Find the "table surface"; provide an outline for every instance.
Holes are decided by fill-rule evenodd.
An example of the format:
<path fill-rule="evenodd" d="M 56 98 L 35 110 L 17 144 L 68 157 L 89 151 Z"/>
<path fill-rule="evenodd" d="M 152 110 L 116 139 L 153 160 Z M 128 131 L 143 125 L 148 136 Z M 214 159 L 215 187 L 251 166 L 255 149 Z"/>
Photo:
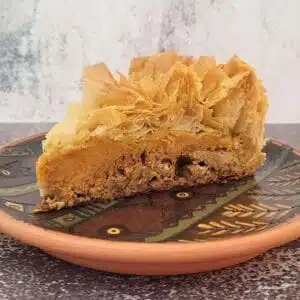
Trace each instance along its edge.
<path fill-rule="evenodd" d="M 199 274 L 161 277 L 149 277 L 118 275 L 89 269 L 70 264 L 54 258 L 33 247 L 28 246 L 5 235 L 0 235 L 0 299 L 114 299 L 119 300 L 124 299 L 128 300 L 167 299 L 207 299 L 211 300 L 227 298 L 231 300 L 240 299 L 254 300 L 267 299 L 296 299 L 300 292 L 300 285 L 299 281 L 300 275 L 300 240 L 296 241 L 275 249 L 270 250 L 254 259 L 242 264 L 226 269 Z M 47 130 L 52 124 L 41 123 L 29 124 L 0 124 L 0 144 L 21 137 L 28 136 L 34 133 Z M 300 124 L 288 125 L 267 125 L 266 135 L 278 138 L 300 148 Z"/>

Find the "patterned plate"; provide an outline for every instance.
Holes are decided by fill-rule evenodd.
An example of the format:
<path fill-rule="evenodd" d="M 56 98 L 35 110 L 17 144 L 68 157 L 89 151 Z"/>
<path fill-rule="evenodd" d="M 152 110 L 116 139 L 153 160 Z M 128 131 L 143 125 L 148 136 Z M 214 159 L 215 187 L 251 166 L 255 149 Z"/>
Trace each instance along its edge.
<path fill-rule="evenodd" d="M 80 236 L 103 240 L 130 242 L 132 245 L 159 242 L 177 242 L 177 244 L 192 242 L 202 243 L 206 241 L 226 240 L 233 237 L 242 237 L 265 231 L 291 220 L 296 220 L 300 210 L 300 154 L 290 147 L 274 140 L 269 140 L 264 148 L 268 158 L 263 167 L 257 171 L 254 177 L 232 182 L 227 184 L 214 184 L 194 188 L 151 193 L 128 198 L 104 202 L 97 202 L 84 206 L 43 214 L 32 214 L 33 207 L 40 199 L 35 173 L 35 163 L 41 152 L 41 145 L 44 135 L 40 135 L 16 143 L 0 150 L 0 210 L 5 212 L 5 216 L 9 215 L 11 219 L 25 222 L 54 231 Z M 10 232 L 4 226 L 0 219 L 0 228 L 5 232 Z"/>

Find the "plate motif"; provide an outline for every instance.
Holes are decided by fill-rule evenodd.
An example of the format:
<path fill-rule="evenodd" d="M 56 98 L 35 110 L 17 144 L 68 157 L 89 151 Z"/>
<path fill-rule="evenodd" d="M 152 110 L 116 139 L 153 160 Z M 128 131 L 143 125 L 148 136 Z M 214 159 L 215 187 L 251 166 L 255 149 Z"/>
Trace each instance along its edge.
<path fill-rule="evenodd" d="M 249 234 L 267 229 L 292 218 L 300 212 L 300 155 L 292 148 L 273 140 L 268 140 L 265 149 L 267 159 L 263 167 L 258 170 L 254 177 L 219 185 L 213 184 L 194 188 L 150 193 L 133 197 L 109 201 L 97 202 L 84 206 L 66 209 L 60 211 L 41 214 L 32 214 L 33 208 L 40 199 L 35 173 L 35 163 L 42 150 L 41 144 L 44 136 L 32 138 L 10 147 L 0 150 L 0 208 L 15 218 L 38 226 L 72 234 L 97 238 L 122 241 L 157 242 L 198 242 L 228 238 L 232 236 Z"/>

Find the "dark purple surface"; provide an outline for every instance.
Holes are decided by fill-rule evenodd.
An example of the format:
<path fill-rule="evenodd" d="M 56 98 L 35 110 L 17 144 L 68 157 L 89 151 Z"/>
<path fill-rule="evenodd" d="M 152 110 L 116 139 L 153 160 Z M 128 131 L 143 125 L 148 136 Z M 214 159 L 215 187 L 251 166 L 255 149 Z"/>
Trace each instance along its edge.
<path fill-rule="evenodd" d="M 264 254 L 243 264 L 222 270 L 212 272 L 189 275 L 162 277 L 144 277 L 113 274 L 88 269 L 69 264 L 51 257 L 37 249 L 23 244 L 5 235 L 0 235 L 0 299 L 125 299 L 129 300 L 164 299 L 247 299 L 251 300 L 270 299 L 297 299 L 300 293 L 300 240 L 296 241 L 276 249 L 271 250 Z M 52 124 L 0 124 L 0 143 L 48 129 Z M 300 148 L 300 125 L 268 125 L 266 135 L 278 138 Z"/>

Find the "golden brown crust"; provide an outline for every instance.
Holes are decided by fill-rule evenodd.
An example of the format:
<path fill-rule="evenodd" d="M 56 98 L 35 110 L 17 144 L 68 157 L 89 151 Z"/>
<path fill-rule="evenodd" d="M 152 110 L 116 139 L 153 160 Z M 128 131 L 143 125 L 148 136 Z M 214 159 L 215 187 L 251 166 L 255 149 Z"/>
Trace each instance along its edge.
<path fill-rule="evenodd" d="M 135 168 L 147 167 L 148 172 L 157 172 L 160 162 L 155 153 L 171 161 L 173 169 L 179 157 L 185 154 L 193 158 L 191 166 L 187 166 L 189 177 L 179 176 L 173 172 L 153 183 L 150 178 L 139 186 L 127 183 L 125 195 L 148 190 L 170 188 L 176 185 L 191 185 L 223 180 L 227 177 L 237 177 L 252 174 L 262 162 L 264 156 L 261 152 L 264 132 L 264 121 L 267 108 L 267 100 L 263 86 L 252 68 L 237 57 L 233 57 L 227 64 L 217 66 L 214 57 L 201 57 L 195 60 L 172 52 L 166 52 L 147 57 L 137 58 L 132 61 L 128 78 L 121 74 L 119 80 L 115 80 L 104 64 L 100 64 L 86 68 L 83 75 L 84 89 L 84 98 L 82 102 L 73 104 L 70 108 L 66 119 L 51 130 L 44 145 L 44 152 L 38 162 L 37 169 L 39 184 L 46 198 L 40 207 L 44 210 L 77 204 L 76 193 L 83 195 L 81 199 L 102 198 L 112 198 L 123 194 L 107 186 L 110 178 L 116 176 L 116 170 L 124 165 L 130 165 L 129 158 L 120 163 L 120 157 L 131 156 L 136 164 Z M 198 164 L 195 153 L 203 153 L 199 159 L 206 160 L 207 171 L 200 176 L 200 168 L 192 166 Z M 148 166 L 141 166 L 139 157 L 145 152 L 150 160 Z M 129 172 L 125 177 L 135 176 Z M 201 177 L 196 179 L 193 172 Z"/>

